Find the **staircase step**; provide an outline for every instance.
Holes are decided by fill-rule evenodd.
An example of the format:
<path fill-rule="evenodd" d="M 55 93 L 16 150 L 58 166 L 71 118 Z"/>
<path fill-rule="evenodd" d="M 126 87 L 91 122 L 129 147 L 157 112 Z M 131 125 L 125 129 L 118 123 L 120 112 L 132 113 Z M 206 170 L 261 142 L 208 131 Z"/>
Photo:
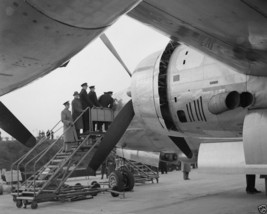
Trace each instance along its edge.
<path fill-rule="evenodd" d="M 72 152 L 68 151 L 69 152 L 65 152 L 57 153 L 57 156 L 68 156 L 72 154 Z"/>
<path fill-rule="evenodd" d="M 52 193 L 56 190 L 42 190 L 42 192 Z"/>
<path fill-rule="evenodd" d="M 58 168 L 60 166 L 56 165 L 49 165 L 46 167 L 51 168 Z"/>
<path fill-rule="evenodd" d="M 86 146 L 81 146 L 79 150 L 80 150 L 89 149 L 87 150 L 91 149 L 92 145 L 84 145 Z"/>
<path fill-rule="evenodd" d="M 45 175 L 53 175 L 55 173 L 52 172 L 48 172 L 50 173 L 46 173 Z"/>
<path fill-rule="evenodd" d="M 35 197 L 24 196 L 21 196 L 17 197 L 17 200 L 28 200 L 32 201 L 34 198 Z"/>
<path fill-rule="evenodd" d="M 63 160 L 68 157 L 70 156 L 68 155 L 59 155 L 61 156 L 56 156 L 57 159 L 59 159 Z"/>
<path fill-rule="evenodd" d="M 51 160 L 50 162 L 57 163 L 59 163 L 63 161 L 63 159 L 53 159 L 55 160 Z"/>
<path fill-rule="evenodd" d="M 27 191 L 33 191 L 34 193 L 34 188 L 33 187 L 31 188 L 27 188 Z M 36 187 L 35 190 L 36 191 L 37 189 L 37 191 L 41 189 L 40 187 Z"/>
<path fill-rule="evenodd" d="M 19 196 L 23 193 L 20 192 L 18 193 L 16 192 L 12 192 L 11 195 L 14 196 L 20 195 Z"/>
<path fill-rule="evenodd" d="M 47 181 L 48 180 L 36 180 L 35 183 L 43 183 Z"/>
<path fill-rule="evenodd" d="M 24 191 L 20 194 L 35 194 L 36 192 L 37 191 L 33 192 L 35 191 Z"/>

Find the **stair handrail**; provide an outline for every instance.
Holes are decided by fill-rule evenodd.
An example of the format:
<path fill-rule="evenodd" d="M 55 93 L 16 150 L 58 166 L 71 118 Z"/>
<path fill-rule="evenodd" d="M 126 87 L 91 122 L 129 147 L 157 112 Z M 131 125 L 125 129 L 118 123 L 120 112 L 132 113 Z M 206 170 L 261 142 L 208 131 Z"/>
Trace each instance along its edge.
<path fill-rule="evenodd" d="M 157 172 L 152 169 L 151 170 L 151 166 L 150 168 L 147 164 L 143 164 L 142 162 L 142 166 L 144 167 L 148 170 L 150 170 L 148 171 L 153 173 L 151 174 L 157 175 Z"/>
<path fill-rule="evenodd" d="M 82 142 L 72 153 L 61 165 L 61 166 L 57 168 L 57 169 L 54 173 L 54 175 L 50 177 L 47 181 L 45 185 L 43 185 L 41 189 L 38 192 L 38 193 L 42 191 L 48 184 L 48 183 L 52 181 L 57 174 L 64 166 L 74 155 L 80 148 L 86 141 L 87 143 L 87 141 L 89 137 L 89 135 L 87 135 Z M 34 181 L 34 193 L 35 191 L 35 179 Z"/>
<path fill-rule="evenodd" d="M 34 167 L 34 175 L 36 174 L 36 166 L 37 164 L 50 150 L 61 138 L 68 130 L 69 132 L 69 129 L 73 127 L 75 124 L 80 118 L 90 107 L 87 107 L 87 108 L 83 110 L 79 116 L 77 117 L 73 123 L 73 125 L 69 126 L 57 140 L 49 146 L 45 152 L 35 161 L 34 165 L 33 169 Z M 35 182 L 36 178 L 34 177 L 34 189 L 35 187 Z"/>
<path fill-rule="evenodd" d="M 99 143 L 102 139 L 102 137 L 100 137 L 92 146 L 83 156 L 84 157 L 80 158 L 78 163 L 74 165 L 76 166 L 74 167 L 73 167 L 67 176 L 62 180 L 58 186 L 60 186 L 54 191 L 56 192 L 60 189 L 61 185 L 63 185 L 65 182 L 72 174 L 75 170 L 82 162 L 87 156 Z M 88 136 L 89 138 L 89 135 Z"/>
<path fill-rule="evenodd" d="M 17 181 L 19 181 L 19 168 L 22 162 L 28 157 L 30 156 L 35 149 L 46 141 L 48 137 L 46 135 L 40 139 L 34 147 L 33 147 L 25 154 L 11 165 L 11 188 L 13 191 L 13 168 L 14 168 L 16 164 L 17 166 L 16 170 L 17 174 Z M 51 130 L 52 131 L 56 128 L 60 121 L 59 122 L 58 121 Z M 19 182 L 17 182 L 17 192 L 19 188 Z M 26 175 L 25 173 L 25 177 L 26 179 Z"/>
<path fill-rule="evenodd" d="M 31 159 L 24 165 L 25 169 L 26 172 L 26 167 L 35 159 L 41 155 L 42 153 L 46 151 L 47 148 L 48 150 L 48 147 L 38 153 L 36 156 Z M 61 121 L 60 119 L 57 124 L 51 129 L 49 130 L 53 131 Z M 53 132 L 56 133 L 63 127 L 63 126 L 60 127 L 60 128 Z"/>
<path fill-rule="evenodd" d="M 45 149 L 41 151 L 35 156 L 31 159 L 24 165 L 25 169 L 25 178 L 26 178 L 26 177 L 27 172 L 26 174 L 27 170 L 26 170 L 28 165 L 33 161 L 38 158 L 41 154 L 45 152 L 47 148 L 45 148 Z M 26 182 L 27 179 L 24 180 L 26 181 L 22 184 L 22 185 Z"/>
<path fill-rule="evenodd" d="M 42 138 L 41 138 L 37 144 L 27 152 L 23 159 L 19 162 L 17 167 L 17 169 L 19 165 L 33 152 L 36 148 L 37 147 L 47 140 L 48 138 L 46 135 Z M 52 131 L 55 129 L 60 122 L 61 121 L 58 121 L 51 130 Z"/>
<path fill-rule="evenodd" d="M 16 170 L 17 177 L 17 181 L 19 181 L 19 167 L 22 162 L 33 152 L 31 151 L 34 151 L 36 147 L 40 146 L 45 140 L 46 136 L 45 136 L 41 139 L 40 139 L 38 143 L 33 147 L 25 154 L 11 165 L 11 190 L 13 190 L 13 167 L 14 169 L 15 165 L 17 165 Z M 19 187 L 19 182 L 17 182 L 17 191 Z"/>
<path fill-rule="evenodd" d="M 141 170 L 137 167 L 130 161 L 126 159 L 123 161 L 125 161 L 130 165 L 136 170 L 140 173 L 146 176 L 147 177 L 150 175 L 145 172 Z M 142 165 L 144 165 L 143 163 Z"/>

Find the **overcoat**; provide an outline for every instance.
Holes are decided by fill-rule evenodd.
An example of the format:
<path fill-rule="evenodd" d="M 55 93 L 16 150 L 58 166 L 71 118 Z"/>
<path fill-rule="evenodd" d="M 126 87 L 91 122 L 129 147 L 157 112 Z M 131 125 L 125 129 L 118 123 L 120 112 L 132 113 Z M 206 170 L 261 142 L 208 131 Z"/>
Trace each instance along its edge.
<path fill-rule="evenodd" d="M 113 100 L 114 101 L 112 97 L 108 94 L 104 94 L 100 96 L 98 102 L 99 100 L 100 105 L 105 108 L 112 108 L 113 104 Z"/>
<path fill-rule="evenodd" d="M 88 95 L 85 89 L 82 89 L 80 93 L 80 98 L 83 110 L 84 109 L 86 109 L 89 105 L 89 107 L 93 107 L 93 105 L 91 101 L 89 100 Z"/>
<path fill-rule="evenodd" d="M 64 142 L 73 142 L 77 141 L 77 136 L 75 128 L 70 124 L 73 124 L 72 116 L 70 111 L 68 109 L 64 109 L 61 113 L 61 121 L 63 122 L 64 126 L 63 125 L 64 138 Z"/>
<path fill-rule="evenodd" d="M 80 117 L 75 123 L 75 125 L 74 123 L 76 129 L 83 129 L 83 122 L 82 115 L 81 117 L 80 115 L 82 112 L 83 111 L 80 99 L 78 98 L 74 98 L 72 101 L 71 106 L 72 104 L 72 118 L 74 122 L 79 116 L 80 116 Z"/>
<path fill-rule="evenodd" d="M 191 167 L 190 163 L 188 163 L 182 162 L 181 165 L 181 171 L 184 172 L 190 172 L 191 171 Z"/>
<path fill-rule="evenodd" d="M 90 101 L 91 101 L 94 106 L 99 107 L 100 106 L 95 92 L 94 91 L 90 91 L 88 94 L 88 97 Z"/>

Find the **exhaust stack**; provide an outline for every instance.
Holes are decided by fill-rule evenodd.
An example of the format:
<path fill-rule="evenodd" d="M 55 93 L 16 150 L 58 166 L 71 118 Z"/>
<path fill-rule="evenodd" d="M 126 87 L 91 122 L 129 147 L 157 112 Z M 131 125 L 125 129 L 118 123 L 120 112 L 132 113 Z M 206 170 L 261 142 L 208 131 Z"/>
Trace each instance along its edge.
<path fill-rule="evenodd" d="M 230 110 L 237 108 L 240 104 L 240 94 L 236 91 L 231 91 L 233 92 L 229 92 L 221 93 L 216 95 L 211 98 L 208 104 L 208 108 L 211 113 L 214 114 L 219 114 L 224 112 Z"/>

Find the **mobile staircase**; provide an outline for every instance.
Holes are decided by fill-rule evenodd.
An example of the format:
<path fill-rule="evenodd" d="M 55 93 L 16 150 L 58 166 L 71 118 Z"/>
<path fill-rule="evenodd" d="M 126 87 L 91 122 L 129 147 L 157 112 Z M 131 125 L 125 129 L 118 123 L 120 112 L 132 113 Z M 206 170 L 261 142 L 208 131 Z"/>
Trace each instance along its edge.
<path fill-rule="evenodd" d="M 119 165 L 119 169 L 121 166 L 122 168 L 125 167 L 134 175 L 134 179 L 135 183 L 144 183 L 148 181 L 151 181 L 153 184 L 155 179 L 158 184 L 159 180 L 159 176 L 158 172 L 154 170 L 149 166 L 140 162 L 136 162 L 136 161 L 123 158 L 119 157 L 117 157 L 119 164 L 116 163 L 116 165 Z"/>
<path fill-rule="evenodd" d="M 88 186 L 83 186 L 79 184 L 72 186 L 66 184 L 67 179 L 71 177 L 74 173 L 81 169 L 86 170 L 89 162 L 97 149 L 99 144 L 101 141 L 104 134 L 103 132 L 95 132 L 91 130 L 87 135 L 83 135 L 81 139 L 73 143 L 70 151 L 63 151 L 62 145 L 62 141 L 60 138 L 49 145 L 46 138 L 40 140 L 31 150 L 12 165 L 12 178 L 13 176 L 13 169 L 16 168 L 17 178 L 19 177 L 19 170 L 22 166 L 25 170 L 25 181 L 20 185 L 18 181 L 15 186 L 13 181 L 12 184 L 12 195 L 17 207 L 20 208 L 24 205 L 24 209 L 30 204 L 32 209 L 36 209 L 38 207 L 38 203 L 49 201 L 69 201 L 86 199 L 95 196 L 100 192 L 107 191 L 111 192 L 112 196 L 116 197 L 121 194 L 109 188 L 100 188 L 99 184 L 95 182 Z M 87 110 L 84 110 L 78 118 L 73 122 L 75 123 L 82 115 Z M 48 155 L 49 160 L 42 164 L 47 158 Z M 89 118 L 95 118 L 91 114 Z M 89 123 L 93 124 L 92 119 Z M 63 136 L 68 129 L 61 135 Z M 102 110 L 100 108 L 97 113 Z M 31 173 L 27 173 L 27 171 L 31 171 Z"/>

